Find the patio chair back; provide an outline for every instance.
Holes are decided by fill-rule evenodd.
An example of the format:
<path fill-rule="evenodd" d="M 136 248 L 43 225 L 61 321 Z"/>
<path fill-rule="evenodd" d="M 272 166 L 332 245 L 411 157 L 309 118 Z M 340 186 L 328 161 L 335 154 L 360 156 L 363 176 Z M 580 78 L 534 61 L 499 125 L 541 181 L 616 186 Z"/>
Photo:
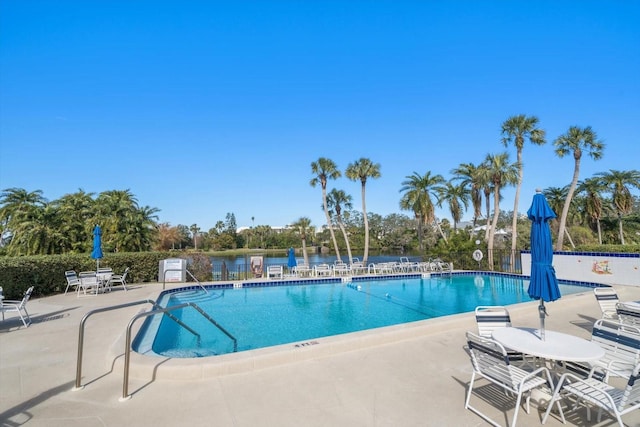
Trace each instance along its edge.
<path fill-rule="evenodd" d="M 478 306 L 475 310 L 475 314 L 478 331 L 478 333 L 481 337 L 490 338 L 492 337 L 492 332 L 497 328 L 508 327 L 512 326 L 509 312 L 504 306 Z"/>
<path fill-rule="evenodd" d="M 619 320 L 623 323 L 631 325 L 640 325 L 640 306 L 633 304 L 618 302 L 616 305 L 616 312 Z"/>
<path fill-rule="evenodd" d="M 616 309 L 616 304 L 620 301 L 616 291 L 611 287 L 595 287 L 594 290 L 594 294 L 599 305 L 602 313 L 602 318 L 614 318 L 617 316 Z"/>
<path fill-rule="evenodd" d="M 623 324 L 612 320 L 600 319 L 594 323 L 591 340 L 596 343 L 605 350 L 605 356 L 596 363 L 599 367 L 610 368 L 616 376 L 629 375 L 637 364 L 640 363 L 640 328 L 636 326 Z"/>
<path fill-rule="evenodd" d="M 71 270 L 69 271 L 65 271 L 65 276 L 67 283 L 64 294 L 66 295 L 70 287 L 76 287 L 76 288 L 80 285 L 80 281 L 77 275 L 76 271 Z"/>

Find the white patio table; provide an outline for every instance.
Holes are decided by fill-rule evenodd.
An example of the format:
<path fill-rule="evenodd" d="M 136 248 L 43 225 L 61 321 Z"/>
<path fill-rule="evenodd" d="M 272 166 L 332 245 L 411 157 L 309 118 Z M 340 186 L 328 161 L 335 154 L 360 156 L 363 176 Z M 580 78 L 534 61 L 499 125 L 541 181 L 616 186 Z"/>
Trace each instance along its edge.
<path fill-rule="evenodd" d="M 496 329 L 492 333 L 493 338 L 507 348 L 533 356 L 545 359 L 551 362 L 556 361 L 589 362 L 597 361 L 605 355 L 605 351 L 597 344 L 585 339 L 568 334 L 547 330 L 545 330 L 545 340 L 540 339 L 540 330 L 532 328 L 505 327 Z"/>

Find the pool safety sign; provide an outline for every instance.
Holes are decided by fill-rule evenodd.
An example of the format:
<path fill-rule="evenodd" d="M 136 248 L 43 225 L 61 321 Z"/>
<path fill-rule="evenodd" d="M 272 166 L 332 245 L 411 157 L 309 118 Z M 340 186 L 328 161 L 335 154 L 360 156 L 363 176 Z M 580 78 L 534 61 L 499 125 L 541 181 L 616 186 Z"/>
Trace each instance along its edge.
<path fill-rule="evenodd" d="M 159 261 L 159 282 L 186 282 L 186 260 L 179 258 L 174 258 L 172 259 L 167 259 Z"/>

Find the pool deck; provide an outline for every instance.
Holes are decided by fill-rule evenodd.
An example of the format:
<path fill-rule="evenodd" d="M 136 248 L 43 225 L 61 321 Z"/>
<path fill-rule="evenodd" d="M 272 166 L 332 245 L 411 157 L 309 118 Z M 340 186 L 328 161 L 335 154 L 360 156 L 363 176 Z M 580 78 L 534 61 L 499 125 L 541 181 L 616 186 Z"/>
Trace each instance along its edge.
<path fill-rule="evenodd" d="M 471 375 L 471 365 L 465 350 L 465 330 L 476 331 L 475 317 L 470 313 L 419 322 L 409 325 L 321 340 L 298 347 L 291 345 L 260 351 L 239 353 L 223 359 L 208 358 L 185 362 L 133 355 L 128 389 L 131 399 L 122 401 L 124 333 L 129 320 L 145 306 L 136 306 L 98 314 L 87 320 L 82 371 L 82 389 L 74 392 L 79 324 L 85 313 L 96 308 L 157 297 L 163 284 L 133 284 L 127 293 L 119 289 L 109 293 L 78 298 L 72 294 L 33 299 L 26 305 L 34 323 L 26 329 L 12 313 L 0 325 L 0 426 L 174 426 L 179 425 L 202 426 L 483 426 L 488 424 L 476 414 L 464 409 L 465 392 Z M 567 296 L 548 304 L 546 328 L 589 338 L 592 324 L 601 315 L 591 288 L 583 293 Z M 538 327 L 537 302 L 509 306 L 513 324 L 517 326 Z M 473 403 L 503 425 L 513 416 L 513 400 L 504 409 L 490 405 L 474 394 Z M 586 410 L 580 409 L 567 415 L 567 426 L 609 426 L 617 423 L 605 414 L 601 423 L 587 422 Z M 540 426 L 541 413 L 533 406 L 530 415 L 521 408 L 518 418 L 518 426 Z M 640 287 L 616 286 L 621 300 L 640 300 Z M 640 426 L 640 410 L 622 417 L 628 426 Z M 557 418 L 550 417 L 546 426 L 563 426 Z"/>

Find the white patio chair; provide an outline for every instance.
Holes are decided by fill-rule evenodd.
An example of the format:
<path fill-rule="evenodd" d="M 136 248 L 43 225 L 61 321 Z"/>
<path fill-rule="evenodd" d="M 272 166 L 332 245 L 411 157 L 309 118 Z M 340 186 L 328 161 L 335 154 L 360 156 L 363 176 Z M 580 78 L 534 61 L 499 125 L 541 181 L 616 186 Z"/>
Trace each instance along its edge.
<path fill-rule="evenodd" d="M 276 279 L 281 279 L 283 278 L 284 270 L 282 265 L 271 265 L 267 267 L 267 279 L 275 278 Z"/>
<path fill-rule="evenodd" d="M 5 312 L 17 312 L 21 320 L 25 327 L 27 327 L 31 324 L 31 320 L 26 308 L 26 305 L 34 289 L 34 286 L 30 286 L 24 294 L 24 295 L 22 300 L 2 300 L 0 303 L 0 311 L 2 311 L 2 320 L 5 321 Z M 22 312 L 24 312 L 24 317 L 22 313 Z"/>
<path fill-rule="evenodd" d="M 75 288 L 76 291 L 78 286 L 80 286 L 80 281 L 77 275 L 76 271 L 70 270 L 72 271 L 65 271 L 65 276 L 67 283 L 64 294 L 66 295 L 70 287 Z"/>
<path fill-rule="evenodd" d="M 510 363 L 506 349 L 500 344 L 494 340 L 481 337 L 471 332 L 466 332 L 467 342 L 473 370 L 465 401 L 465 408 L 470 410 L 494 425 L 500 425 L 470 404 L 474 383 L 477 377 L 483 378 L 506 391 L 517 395 L 516 404 L 511 426 L 516 425 L 519 408 L 524 394 L 527 394 L 525 411 L 529 413 L 530 394 L 531 390 L 547 386 L 553 390 L 553 382 L 549 370 L 545 367 L 541 367 L 531 372 L 526 371 Z M 558 409 L 562 414 L 562 409 L 558 401 Z"/>
<path fill-rule="evenodd" d="M 478 306 L 475 310 L 476 321 L 479 335 L 485 338 L 492 338 L 492 334 L 495 329 L 512 326 L 510 315 L 506 307 L 502 306 Z M 523 353 L 512 350 L 507 350 L 510 361 L 521 367 L 529 363 L 534 364 L 535 362 L 534 358 L 530 357 L 531 361 L 527 361 Z"/>
<path fill-rule="evenodd" d="M 99 282 L 101 287 L 105 290 L 109 289 L 110 290 L 111 283 L 111 279 L 113 275 L 113 271 L 111 267 L 107 267 L 103 268 L 98 268 L 96 273 L 97 279 Z"/>
<path fill-rule="evenodd" d="M 126 284 L 126 279 L 129 271 L 129 267 L 127 267 L 122 275 L 113 274 L 109 282 L 109 286 L 111 287 L 119 285 L 122 285 L 124 290 L 127 291 Z"/>
<path fill-rule="evenodd" d="M 595 287 L 594 290 L 594 294 L 602 312 L 602 318 L 617 318 L 616 305 L 619 301 L 619 298 L 616 291 L 611 287 Z"/>
<path fill-rule="evenodd" d="M 640 305 L 633 303 L 629 303 L 619 302 L 615 304 L 616 309 L 616 313 L 619 321 L 626 324 L 631 325 L 636 325 L 640 326 Z"/>
<path fill-rule="evenodd" d="M 317 277 L 328 277 L 332 275 L 332 271 L 331 267 L 327 264 L 319 264 L 314 266 L 314 275 Z"/>
<path fill-rule="evenodd" d="M 88 290 L 94 294 L 97 295 L 101 286 L 99 281 L 97 275 L 96 271 L 87 271 L 79 273 L 80 286 L 77 287 L 77 296 L 80 297 L 80 290 L 82 290 L 84 295 L 86 295 Z"/>
<path fill-rule="evenodd" d="M 640 408 L 640 381 L 638 381 L 640 364 L 637 364 L 628 376 L 628 380 L 625 388 L 621 389 L 593 377 L 583 379 L 571 373 L 563 374 L 554 390 L 551 402 L 557 402 L 559 407 L 560 399 L 573 395 L 576 399 L 576 405 L 584 402 L 599 407 L 598 422 L 600 422 L 603 409 L 614 415 L 620 427 L 625 427 L 621 416 Z M 549 405 L 541 423 L 545 424 L 553 405 Z M 591 418 L 590 409 L 587 405 L 587 420 L 590 424 Z M 566 424 L 564 415 L 560 409 L 561 421 Z"/>
<path fill-rule="evenodd" d="M 640 361 L 640 327 L 617 322 L 617 321 L 605 319 L 600 319 L 594 323 L 591 340 L 601 346 L 605 351 L 605 356 L 593 365 L 604 368 L 611 369 L 614 374 L 618 376 L 628 376 Z"/>

